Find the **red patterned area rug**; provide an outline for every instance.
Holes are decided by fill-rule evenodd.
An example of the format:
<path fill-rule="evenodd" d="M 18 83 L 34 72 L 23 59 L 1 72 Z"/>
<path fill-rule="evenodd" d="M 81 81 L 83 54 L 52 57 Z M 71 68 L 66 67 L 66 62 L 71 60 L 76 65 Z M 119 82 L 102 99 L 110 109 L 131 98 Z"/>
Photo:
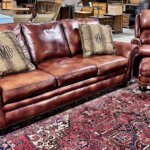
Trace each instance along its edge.
<path fill-rule="evenodd" d="M 30 120 L 24 122 L 8 129 L 9 133 L 0 136 L 0 150 L 83 150 L 146 150 L 150 150 L 150 92 L 141 92 L 138 88 L 137 82 L 127 87 L 120 89 L 116 89 L 112 91 L 107 91 L 107 93 L 101 93 L 101 95 L 97 95 L 99 98 L 91 97 L 90 101 L 84 101 L 84 103 L 69 109 L 55 114 L 47 113 L 45 118 L 43 114 L 42 119 L 36 118 L 34 123 Z"/>

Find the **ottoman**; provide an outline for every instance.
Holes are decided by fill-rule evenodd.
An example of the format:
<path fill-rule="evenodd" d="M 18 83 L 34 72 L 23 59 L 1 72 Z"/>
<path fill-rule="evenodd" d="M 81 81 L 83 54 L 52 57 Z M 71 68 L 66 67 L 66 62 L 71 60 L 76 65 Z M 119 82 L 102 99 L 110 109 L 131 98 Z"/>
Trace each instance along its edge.
<path fill-rule="evenodd" d="M 150 58 L 146 57 L 147 58 L 143 58 L 143 60 L 141 62 L 139 69 L 139 87 L 142 89 L 146 89 L 150 87 Z"/>

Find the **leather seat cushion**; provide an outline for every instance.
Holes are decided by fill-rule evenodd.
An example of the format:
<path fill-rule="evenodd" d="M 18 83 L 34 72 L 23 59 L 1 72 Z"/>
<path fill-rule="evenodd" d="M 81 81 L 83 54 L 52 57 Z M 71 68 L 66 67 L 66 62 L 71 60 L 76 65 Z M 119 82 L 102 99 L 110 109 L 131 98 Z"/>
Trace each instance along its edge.
<path fill-rule="evenodd" d="M 58 84 L 59 87 L 67 85 L 78 82 L 82 80 L 84 80 L 93 77 L 97 75 L 97 69 L 95 65 L 92 65 L 87 62 L 88 63 L 86 63 L 80 59 L 77 60 L 73 58 L 69 58 L 65 57 L 67 58 L 61 58 L 49 61 L 44 62 L 38 65 L 37 67 L 42 70 L 46 72 L 51 74 L 56 77 Z"/>
<path fill-rule="evenodd" d="M 144 77 L 150 77 L 150 58 L 145 58 L 141 61 L 140 68 L 140 75 Z"/>
<path fill-rule="evenodd" d="M 56 88 L 56 78 L 51 75 L 40 70 L 36 70 L 28 72 L 5 77 L 0 79 L 0 86 L 3 100 L 3 104 L 13 103 L 14 102 L 18 100 L 20 100 L 27 97 L 41 93 L 45 91 L 51 90 L 55 88 Z"/>
<path fill-rule="evenodd" d="M 141 48 L 140 46 L 139 55 L 148 56 L 150 56 L 150 45 L 142 45 Z"/>
<path fill-rule="evenodd" d="M 92 65 L 96 65 L 96 66 L 98 69 L 98 75 L 104 75 L 118 71 L 123 69 L 127 70 L 126 69 L 128 65 L 128 59 L 124 57 L 120 56 L 110 55 L 105 55 L 95 56 L 88 58 L 83 58 L 83 57 L 81 54 L 79 55 L 74 56 L 74 59 L 78 60 L 83 61 L 86 63 L 88 62 L 89 63 Z"/>

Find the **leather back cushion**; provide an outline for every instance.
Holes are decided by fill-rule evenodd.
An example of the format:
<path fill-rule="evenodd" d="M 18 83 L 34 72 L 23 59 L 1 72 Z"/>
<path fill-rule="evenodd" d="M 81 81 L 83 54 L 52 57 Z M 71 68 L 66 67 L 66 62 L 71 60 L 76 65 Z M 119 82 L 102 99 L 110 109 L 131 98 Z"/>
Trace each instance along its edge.
<path fill-rule="evenodd" d="M 33 24 L 35 23 L 29 24 L 22 24 L 22 28 L 24 36 L 25 36 L 26 42 L 30 51 L 32 58 L 35 64 L 37 64 L 45 60 L 53 59 L 56 58 L 69 56 L 70 54 L 69 50 L 68 45 L 64 36 L 61 26 L 58 22 L 53 22 L 49 23 L 43 23 Z"/>
<path fill-rule="evenodd" d="M 145 29 L 149 29 L 150 31 L 150 10 L 143 10 L 140 16 L 140 25 L 142 30 Z"/>
<path fill-rule="evenodd" d="M 0 27 L 0 32 L 9 31 L 7 30 L 12 31 L 13 31 L 17 38 L 19 42 L 23 52 L 25 56 L 28 60 L 31 60 L 29 53 L 29 52 L 26 45 L 24 41 L 24 38 L 21 34 L 21 28 L 20 24 L 15 23 L 11 23 L 9 24 L 1 24 Z"/>
<path fill-rule="evenodd" d="M 82 53 L 81 39 L 80 37 L 79 28 L 79 24 L 86 24 L 84 23 L 93 24 L 99 24 L 99 21 L 97 19 L 93 18 L 89 18 L 85 19 L 77 19 L 65 20 L 61 20 L 61 23 L 64 29 L 65 34 L 70 48 L 71 52 L 72 55 L 76 55 L 77 54 Z"/>
<path fill-rule="evenodd" d="M 142 44 L 150 44 L 150 29 L 148 30 L 143 30 L 140 36 L 140 37 Z"/>

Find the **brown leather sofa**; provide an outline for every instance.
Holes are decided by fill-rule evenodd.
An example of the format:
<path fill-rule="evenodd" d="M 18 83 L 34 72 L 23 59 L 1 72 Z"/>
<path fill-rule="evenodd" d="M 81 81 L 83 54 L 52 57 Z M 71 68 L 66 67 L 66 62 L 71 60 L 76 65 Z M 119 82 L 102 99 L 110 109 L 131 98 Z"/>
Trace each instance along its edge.
<path fill-rule="evenodd" d="M 38 24 L 8 24 L 0 25 L 0 31 L 13 30 L 20 42 L 26 58 L 36 65 L 37 69 L 33 71 L 21 73 L 1 78 L 0 81 L 1 96 L 0 107 L 0 128 L 3 128 L 29 118 L 62 106 L 76 100 L 86 97 L 99 91 L 125 83 L 130 79 L 133 57 L 138 52 L 138 48 L 136 45 L 118 42 L 115 42 L 116 55 L 106 55 L 96 56 L 89 58 L 83 58 L 82 55 L 81 41 L 79 33 L 79 23 L 100 23 L 94 19 L 82 19 L 74 20 L 62 20 L 61 22 L 57 22 Z"/>
<path fill-rule="evenodd" d="M 144 91 L 145 90 L 150 86 L 150 57 L 147 57 L 143 58 L 140 64 L 139 73 L 139 85 L 140 89 Z"/>
<path fill-rule="evenodd" d="M 142 59 L 142 58 L 150 56 L 150 10 L 143 10 L 141 13 L 136 16 L 134 32 L 135 34 L 135 38 L 131 40 L 132 45 L 133 44 L 137 44 L 139 47 L 139 52 L 136 57 L 135 60 L 134 69 L 133 71 L 135 76 L 137 76 L 139 71 L 139 65 Z"/>

